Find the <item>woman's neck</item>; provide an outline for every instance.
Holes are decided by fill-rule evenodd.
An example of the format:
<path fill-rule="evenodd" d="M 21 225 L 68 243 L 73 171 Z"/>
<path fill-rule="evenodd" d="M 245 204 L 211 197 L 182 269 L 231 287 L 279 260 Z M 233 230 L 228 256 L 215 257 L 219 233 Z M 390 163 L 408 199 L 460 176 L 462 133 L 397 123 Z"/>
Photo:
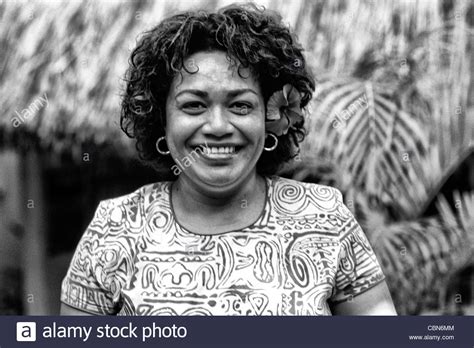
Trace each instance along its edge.
<path fill-rule="evenodd" d="M 178 180 L 171 186 L 171 203 L 175 217 L 179 224 L 190 231 L 194 231 L 199 234 L 213 234 L 227 232 L 233 230 L 239 230 L 253 223 L 258 217 L 265 206 L 266 196 L 266 186 L 265 179 L 255 173 L 246 180 L 240 183 L 232 190 L 216 190 L 210 193 L 203 189 L 199 190 L 199 186 L 191 182 L 184 180 Z M 218 191 L 219 195 L 214 193 Z"/>
<path fill-rule="evenodd" d="M 180 207 L 189 212 L 202 211 L 222 211 L 239 204 L 245 204 L 254 199 L 259 193 L 258 189 L 265 185 L 264 179 L 255 172 L 244 181 L 233 188 L 221 190 L 214 189 L 214 193 L 200 187 L 184 176 L 180 176 L 173 185 L 173 194 L 179 201 Z"/>

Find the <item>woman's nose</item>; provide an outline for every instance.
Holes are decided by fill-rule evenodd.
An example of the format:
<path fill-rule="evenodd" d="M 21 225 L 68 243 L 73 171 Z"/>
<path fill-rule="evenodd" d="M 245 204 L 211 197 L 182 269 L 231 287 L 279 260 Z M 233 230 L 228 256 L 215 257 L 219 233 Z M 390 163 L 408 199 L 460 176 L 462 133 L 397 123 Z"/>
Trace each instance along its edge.
<path fill-rule="evenodd" d="M 205 124 L 202 129 L 203 133 L 207 135 L 213 135 L 219 137 L 232 133 L 234 129 L 233 125 L 229 121 L 228 115 L 226 115 L 226 111 L 219 107 L 215 107 L 210 110 L 208 118 Z"/>

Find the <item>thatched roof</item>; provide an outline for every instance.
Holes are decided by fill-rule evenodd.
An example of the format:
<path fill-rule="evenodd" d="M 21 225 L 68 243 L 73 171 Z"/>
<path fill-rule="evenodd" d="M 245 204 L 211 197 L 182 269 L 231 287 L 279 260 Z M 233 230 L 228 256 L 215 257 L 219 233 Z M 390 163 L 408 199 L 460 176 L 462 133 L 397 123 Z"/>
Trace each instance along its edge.
<path fill-rule="evenodd" d="M 0 146 L 18 146 L 27 138 L 40 146 L 60 151 L 80 148 L 85 143 L 112 145 L 116 149 L 133 149 L 132 145 L 121 133 L 118 126 L 121 80 L 127 65 L 128 57 L 138 35 L 170 13 L 194 7 L 218 8 L 232 1 L 169 1 L 60 2 L 0 2 L 0 21 L 2 28 L 0 35 L 0 109 Z M 372 47 L 379 56 L 399 57 L 420 33 L 440 28 L 447 23 L 447 18 L 461 19 L 448 21 L 460 30 L 455 31 L 457 49 L 461 53 L 460 62 L 466 66 L 467 33 L 465 20 L 472 8 L 468 0 L 458 1 L 450 5 L 451 1 L 356 1 L 269 0 L 256 2 L 281 12 L 286 22 L 295 28 L 307 53 L 309 62 L 318 76 L 335 75 L 347 75 L 354 71 L 364 55 Z M 458 100 L 466 100 L 470 73 L 469 69 L 461 69 L 463 76 L 451 76 L 460 87 Z M 439 61 L 431 58 L 426 62 L 428 71 L 437 72 Z"/>

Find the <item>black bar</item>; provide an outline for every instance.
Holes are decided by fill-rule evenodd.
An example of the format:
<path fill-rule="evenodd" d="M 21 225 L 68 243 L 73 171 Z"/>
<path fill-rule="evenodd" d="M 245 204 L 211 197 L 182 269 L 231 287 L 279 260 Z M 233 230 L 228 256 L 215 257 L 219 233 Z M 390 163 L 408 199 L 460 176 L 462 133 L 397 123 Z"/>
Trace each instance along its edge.
<path fill-rule="evenodd" d="M 441 316 L 357 317 L 175 317 L 123 317 L 99 316 L 93 317 L 37 316 L 1 316 L 0 321 L 0 348 L 23 347 L 149 347 L 278 347 L 322 347 L 326 348 L 347 347 L 391 347 L 402 348 L 407 347 L 434 348 L 438 347 L 455 348 L 474 347 L 474 317 Z M 32 322 L 36 324 L 36 342 L 16 342 L 17 334 L 30 337 L 31 331 L 20 322 Z M 104 337 L 118 335 L 120 330 L 123 335 L 131 337 L 120 338 Z M 421 340 L 410 340 L 409 335 L 422 336 Z M 69 338 L 59 337 L 67 333 Z M 104 338 L 99 338 L 102 333 Z M 439 341 L 434 340 L 439 337 Z"/>

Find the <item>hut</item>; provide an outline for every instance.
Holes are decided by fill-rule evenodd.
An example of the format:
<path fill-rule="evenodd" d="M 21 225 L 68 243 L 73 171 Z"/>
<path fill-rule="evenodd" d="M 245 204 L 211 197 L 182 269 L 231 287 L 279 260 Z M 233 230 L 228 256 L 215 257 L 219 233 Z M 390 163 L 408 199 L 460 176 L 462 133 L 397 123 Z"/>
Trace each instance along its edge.
<path fill-rule="evenodd" d="M 346 203 L 357 215 L 374 247 L 387 276 L 398 311 L 404 314 L 417 314 L 432 310 L 442 313 L 460 313 L 473 302 L 474 204 L 474 112 L 473 69 L 472 64 L 474 9 L 469 0 L 399 1 L 261 0 L 257 4 L 279 11 L 298 34 L 310 65 L 318 79 L 317 91 L 307 121 L 308 134 L 299 156 L 282 171 L 282 176 L 333 184 L 345 193 Z M 59 286 L 73 251 L 99 200 L 129 192 L 141 185 L 161 179 L 154 172 L 137 161 L 133 144 L 119 130 L 119 107 L 123 76 L 130 52 L 138 35 L 168 14 L 191 8 L 216 9 L 232 1 L 181 1 L 49 2 L 0 2 L 0 106 L 0 250 L 4 256 L 0 261 L 0 314 L 53 314 L 58 312 Z"/>

